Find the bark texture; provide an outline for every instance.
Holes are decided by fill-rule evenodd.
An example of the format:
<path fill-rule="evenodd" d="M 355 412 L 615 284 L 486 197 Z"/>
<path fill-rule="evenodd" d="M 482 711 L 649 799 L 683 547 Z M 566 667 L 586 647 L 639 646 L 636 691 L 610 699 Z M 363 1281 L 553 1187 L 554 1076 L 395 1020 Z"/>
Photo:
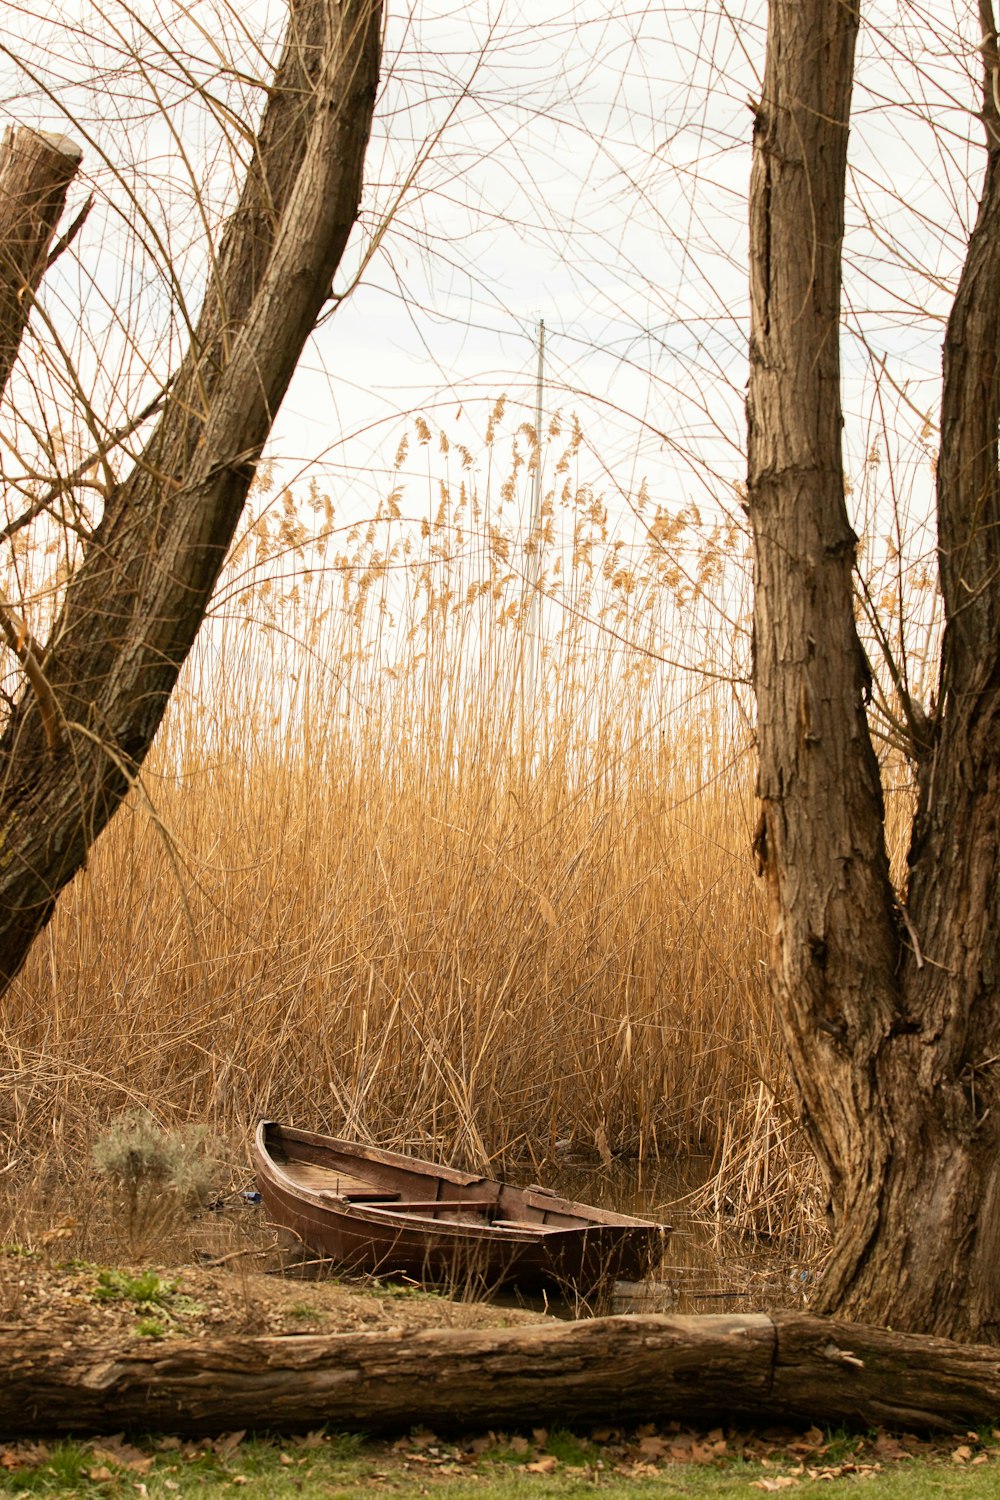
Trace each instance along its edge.
<path fill-rule="evenodd" d="M 177 675 L 196 634 L 242 509 L 260 452 L 303 347 L 326 298 L 357 213 L 378 76 L 381 0 L 292 0 L 285 42 L 238 206 L 223 235 L 193 340 L 139 464 L 110 498 L 43 654 L 42 667 L 61 721 L 56 743 L 46 734 L 37 694 L 23 695 L 0 742 L 0 987 L 17 974 L 32 940 L 127 790 L 152 741 Z"/>
<path fill-rule="evenodd" d="M 208 1434 L 239 1429 L 296 1430 L 320 1425 L 377 1432 L 425 1425 L 439 1431 L 495 1426 L 681 1419 L 701 1423 L 733 1417 L 952 1431 L 993 1419 L 1000 1406 L 1000 1370 L 995 1349 L 960 1345 L 794 1314 L 699 1317 L 628 1316 L 533 1328 L 253 1337 L 79 1350 L 54 1345 L 39 1335 L 0 1328 L 0 1438 L 72 1432 L 78 1435 L 126 1430 Z"/>
<path fill-rule="evenodd" d="M 932 719 L 908 704 L 921 789 L 904 907 L 888 876 L 879 772 L 865 716 L 870 677 L 854 624 L 852 582 L 856 543 L 846 511 L 841 454 L 839 327 L 845 169 L 858 6 L 850 0 L 771 0 L 765 89 L 756 116 L 751 202 L 751 371 L 748 401 L 750 509 L 756 553 L 755 664 L 760 762 L 758 856 L 767 885 L 773 930 L 773 981 L 805 1123 L 829 1182 L 834 1248 L 821 1291 L 820 1308 L 908 1329 L 990 1341 L 1000 1339 L 1000 1113 L 996 1071 L 1000 1048 L 1000 891 L 998 887 L 1000 670 L 1000 484 L 998 478 L 1000 307 L 1000 146 L 995 99 L 996 40 L 989 0 L 982 0 L 988 157 L 980 210 L 946 339 L 938 499 L 942 584 L 948 621 L 938 708 Z"/>
<path fill-rule="evenodd" d="M 8 127 L 0 145 L 0 395 L 5 390 L 30 313 L 33 295 L 41 281 L 54 232 L 64 208 L 67 191 L 80 166 L 83 152 L 67 137 Z"/>

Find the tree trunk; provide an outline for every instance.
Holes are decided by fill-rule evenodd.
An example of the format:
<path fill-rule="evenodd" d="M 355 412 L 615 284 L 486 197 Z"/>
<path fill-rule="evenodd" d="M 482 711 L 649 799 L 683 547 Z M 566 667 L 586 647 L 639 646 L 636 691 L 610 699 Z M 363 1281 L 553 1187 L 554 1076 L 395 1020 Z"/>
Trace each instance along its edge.
<path fill-rule="evenodd" d="M 44 655 L 43 670 L 59 715 L 59 734 L 47 733 L 36 694 L 23 695 L 0 741 L 0 986 L 17 974 L 33 938 L 49 918 L 59 892 L 81 866 L 89 848 L 122 799 L 144 758 L 209 601 L 265 441 L 303 347 L 319 315 L 357 214 L 378 76 L 381 0 L 292 0 L 285 43 L 239 204 L 224 234 L 195 334 L 140 462 L 112 496 L 74 577 Z"/>
<path fill-rule="evenodd" d="M 423 1424 L 439 1431 L 545 1423 L 638 1422 L 678 1419 L 708 1426 L 718 1418 L 955 1431 L 993 1419 L 1000 1404 L 1000 1376 L 994 1349 L 960 1345 L 794 1314 L 696 1317 L 636 1316 L 513 1329 L 236 1337 L 213 1341 L 132 1342 L 84 1350 L 54 1344 L 42 1335 L 0 1331 L 0 1438 L 123 1431 L 212 1434 L 236 1429 L 301 1430 L 328 1423 L 333 1429 L 384 1432 Z"/>
<path fill-rule="evenodd" d="M 67 191 L 80 166 L 82 151 L 66 137 L 7 127 L 0 147 L 0 395 L 5 390 L 30 313 L 33 295 L 42 278 L 54 230 L 63 211 Z"/>
<path fill-rule="evenodd" d="M 938 710 L 933 723 L 908 705 L 921 765 L 906 910 L 891 886 L 885 849 L 880 778 L 866 720 L 869 674 L 854 624 L 852 586 L 856 541 L 846 513 L 841 453 L 839 314 L 846 152 L 858 8 L 844 0 L 771 0 L 765 91 L 757 111 L 751 196 L 751 368 L 748 400 L 750 508 L 756 557 L 755 654 L 761 805 L 757 852 L 767 886 L 773 933 L 772 979 L 804 1120 L 829 1184 L 834 1246 L 818 1308 L 904 1328 L 974 1339 L 1000 1340 L 1000 1112 L 996 1076 L 1000 1045 L 997 855 L 1000 771 L 997 755 L 1000 624 L 1000 503 L 997 462 L 1000 319 L 1000 162 L 994 94 L 996 43 L 987 36 L 984 108 L 990 147 L 981 207 L 946 340 L 939 504 L 942 584 L 948 621 Z"/>

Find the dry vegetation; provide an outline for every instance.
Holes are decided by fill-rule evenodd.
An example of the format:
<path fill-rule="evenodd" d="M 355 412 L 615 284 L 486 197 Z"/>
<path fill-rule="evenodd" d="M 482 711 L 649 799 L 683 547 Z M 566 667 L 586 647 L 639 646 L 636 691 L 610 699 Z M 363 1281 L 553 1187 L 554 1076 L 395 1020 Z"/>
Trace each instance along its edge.
<path fill-rule="evenodd" d="M 815 1202 L 780 1103 L 783 1084 L 765 991 L 763 913 L 750 862 L 753 768 L 746 714 L 743 538 L 735 524 L 705 525 L 692 507 L 673 515 L 640 492 L 631 499 L 633 542 L 616 541 L 604 500 L 586 484 L 582 434 L 551 425 L 544 458 L 550 482 L 524 546 L 538 444 L 532 428 L 506 429 L 498 406 L 477 456 L 418 419 L 397 457 L 397 481 L 369 524 L 344 526 L 326 495 L 258 489 L 255 517 L 227 567 L 214 610 L 142 780 L 99 844 L 6 1000 L 0 1043 L 6 1182 L 23 1182 L 39 1149 L 52 1171 L 82 1173 L 96 1135 L 117 1113 L 143 1105 L 163 1123 L 205 1122 L 224 1143 L 237 1172 L 247 1131 L 262 1114 L 501 1169 L 526 1160 L 536 1172 L 568 1148 L 601 1156 L 721 1152 L 713 1201 L 720 1213 L 746 1210 L 764 1232 L 800 1231 Z"/>

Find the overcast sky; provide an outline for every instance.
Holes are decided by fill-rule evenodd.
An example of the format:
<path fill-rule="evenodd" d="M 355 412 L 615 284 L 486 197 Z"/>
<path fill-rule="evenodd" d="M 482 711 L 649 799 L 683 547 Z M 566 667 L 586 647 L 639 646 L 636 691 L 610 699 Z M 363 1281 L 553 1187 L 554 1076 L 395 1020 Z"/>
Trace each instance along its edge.
<path fill-rule="evenodd" d="M 533 413 L 536 320 L 546 319 L 546 412 L 578 410 L 594 450 L 593 471 L 620 500 L 646 475 L 658 499 L 730 502 L 741 473 L 747 313 L 746 220 L 751 112 L 763 65 L 765 6 L 756 0 L 720 0 L 625 7 L 596 0 L 434 0 L 407 8 L 390 0 L 381 98 L 369 157 L 363 217 L 340 279 L 345 287 L 391 210 L 395 215 L 353 294 L 321 328 L 304 357 L 271 444 L 286 473 L 310 470 L 361 512 L 383 484 L 406 412 L 465 421 L 467 442 L 482 432 L 488 407 L 503 392 Z M 64 131 L 80 141 L 100 199 L 81 243 L 77 270 L 66 264 L 48 294 L 85 375 L 112 416 L 144 379 L 135 346 L 159 373 L 181 326 L 165 263 L 195 308 L 206 266 L 205 241 L 232 204 L 247 147 L 190 88 L 194 79 L 241 118 L 254 119 L 286 11 L 276 0 L 240 4 L 235 15 L 217 0 L 161 4 L 46 0 L 37 8 L 9 7 L 0 99 L 6 119 Z M 919 413 L 934 414 L 941 332 L 972 209 L 967 179 L 982 169 L 974 89 L 975 7 L 947 0 L 879 0 L 866 7 L 852 137 L 845 327 L 849 467 L 856 469 L 872 444 L 877 357 L 889 360 L 882 396 L 896 407 L 904 434 L 899 457 L 927 508 Z M 131 192 L 141 203 L 140 231 L 129 228 Z"/>

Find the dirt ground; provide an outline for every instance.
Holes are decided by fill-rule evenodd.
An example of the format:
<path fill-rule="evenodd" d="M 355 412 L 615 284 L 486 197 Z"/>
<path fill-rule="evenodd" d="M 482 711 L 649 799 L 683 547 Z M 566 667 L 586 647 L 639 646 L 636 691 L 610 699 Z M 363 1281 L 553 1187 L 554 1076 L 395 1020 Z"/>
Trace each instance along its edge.
<path fill-rule="evenodd" d="M 544 1319 L 545 1312 L 517 1306 L 512 1297 L 498 1302 L 452 1298 L 403 1282 L 349 1281 L 322 1274 L 291 1252 L 271 1226 L 260 1206 L 238 1206 L 201 1214 L 185 1225 L 174 1225 L 136 1245 L 78 1243 L 77 1223 L 71 1217 L 23 1243 L 0 1244 L 0 1325 L 45 1333 L 55 1342 L 71 1342 L 76 1346 L 104 1340 L 217 1337 L 238 1333 L 334 1333 L 339 1331 L 414 1330 L 429 1327 L 507 1326 Z"/>
<path fill-rule="evenodd" d="M 6 1253 L 0 1265 L 0 1325 L 44 1333 L 56 1343 L 71 1342 L 78 1347 L 90 1342 L 225 1336 L 237 1333 L 331 1333 L 343 1331 L 412 1330 L 429 1327 L 507 1326 L 543 1319 L 544 1313 L 486 1303 L 452 1301 L 444 1296 L 404 1286 L 289 1279 L 237 1265 L 122 1268 L 111 1270 L 88 1263 L 55 1261 L 51 1256 Z"/>

